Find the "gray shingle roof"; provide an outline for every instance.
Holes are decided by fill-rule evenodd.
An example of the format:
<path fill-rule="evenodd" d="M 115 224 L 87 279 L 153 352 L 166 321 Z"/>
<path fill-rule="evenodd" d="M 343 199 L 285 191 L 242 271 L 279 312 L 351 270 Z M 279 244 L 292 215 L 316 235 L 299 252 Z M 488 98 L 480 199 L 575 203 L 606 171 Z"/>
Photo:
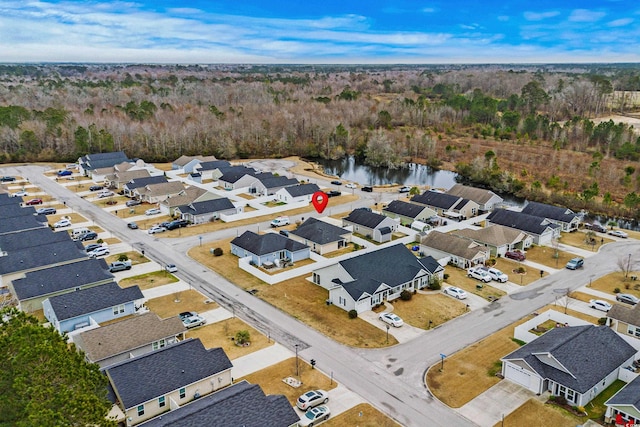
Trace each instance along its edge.
<path fill-rule="evenodd" d="M 122 289 L 114 282 L 109 283 L 55 296 L 49 298 L 50 303 L 58 321 L 70 319 L 83 315 L 93 313 L 111 307 L 143 299 L 144 297 L 141 291 L 137 285 Z"/>
<path fill-rule="evenodd" d="M 246 231 L 241 235 L 232 240 L 231 244 L 239 247 L 251 253 L 259 256 L 268 254 L 285 249 L 291 252 L 295 252 L 309 247 L 305 245 L 276 233 L 268 233 L 261 235 L 259 235 L 250 231 Z"/>
<path fill-rule="evenodd" d="M 423 194 L 417 195 L 411 198 L 411 202 L 417 203 L 429 206 L 433 206 L 438 208 L 447 210 L 452 208 L 460 200 L 460 196 L 455 196 L 448 194 L 429 190 L 424 192 Z"/>
<path fill-rule="evenodd" d="M 347 217 L 343 218 L 343 220 L 369 228 L 374 229 L 383 221 L 387 218 L 386 216 L 374 213 L 364 208 L 359 208 L 353 210 Z"/>
<path fill-rule="evenodd" d="M 225 197 L 221 198 L 192 203 L 188 205 L 183 205 L 178 207 L 181 213 L 189 213 L 194 215 L 198 215 L 228 210 L 235 209 L 235 207 L 229 199 Z"/>
<path fill-rule="evenodd" d="M 327 243 L 343 240 L 345 235 L 350 234 L 351 233 L 347 230 L 314 218 L 309 218 L 297 228 L 289 233 L 305 239 L 311 242 L 323 245 Z"/>
<path fill-rule="evenodd" d="M 0 205 L 7 205 L 5 204 L 14 205 L 20 205 L 22 202 L 22 198 L 16 197 L 12 197 L 7 193 L 0 193 Z"/>
<path fill-rule="evenodd" d="M 294 186 L 300 183 L 296 178 L 289 178 L 285 176 L 276 176 L 269 172 L 258 174 L 254 176 L 268 189 L 280 187 Z"/>
<path fill-rule="evenodd" d="M 164 175 L 157 176 L 151 176 L 133 179 L 126 183 L 125 185 L 128 190 L 132 190 L 143 187 L 147 185 L 166 183 L 168 182 Z"/>
<path fill-rule="evenodd" d="M 297 423 L 299 418 L 292 406 L 283 395 L 265 395 L 259 385 L 249 383 L 244 379 L 243 381 L 201 398 L 193 402 L 155 418 L 140 425 L 146 427 L 184 427 L 205 426 L 228 427 L 286 427 Z"/>
<path fill-rule="evenodd" d="M 286 187 L 285 191 L 287 191 L 292 197 L 296 197 L 313 194 L 321 189 L 315 184 L 311 183 L 309 184 L 303 184 L 290 186 Z"/>
<path fill-rule="evenodd" d="M 161 349 L 111 366 L 105 369 L 118 398 L 125 409 L 131 408 L 148 401 L 232 368 L 232 364 L 222 348 L 206 349 L 199 339 L 188 339 L 179 343 Z"/>
<path fill-rule="evenodd" d="M 46 295 L 95 283 L 103 282 L 113 278 L 113 274 L 108 271 L 107 265 L 104 259 L 86 259 L 80 261 L 26 273 L 25 277 L 13 280 L 13 285 L 18 299 L 23 300 Z"/>
<path fill-rule="evenodd" d="M 0 206 L 0 218 L 4 219 L 14 217 L 22 217 L 31 215 L 33 216 L 36 212 L 34 206 L 24 206 L 13 204 L 5 204 Z M 21 197 L 17 199 L 22 200 Z"/>
<path fill-rule="evenodd" d="M 550 379 L 574 390 L 583 393 L 589 390 L 606 376 L 622 365 L 625 361 L 635 354 L 636 350 L 615 332 L 606 326 L 585 325 L 572 327 L 555 328 L 503 358 L 506 360 L 523 359 L 537 372 L 540 377 Z M 568 370 L 570 374 L 543 362 L 549 353 L 554 358 Z"/>
<path fill-rule="evenodd" d="M 636 410 L 636 411 L 640 412 L 640 376 L 635 376 L 637 377 L 626 385 L 613 396 L 605 402 L 605 405 L 632 405 Z"/>
<path fill-rule="evenodd" d="M 548 223 L 548 221 L 543 217 L 535 216 L 504 209 L 496 209 L 488 215 L 487 220 L 492 223 L 514 228 L 531 234 L 540 235 L 544 233 L 547 228 L 556 228 L 557 225 Z"/>
<path fill-rule="evenodd" d="M 258 172 L 254 169 L 243 166 L 232 166 L 228 168 L 221 168 L 220 171 L 223 175 L 218 180 L 231 183 L 234 183 L 244 176 L 248 174 L 249 175 L 255 176 Z"/>
<path fill-rule="evenodd" d="M 43 244 L 56 242 L 71 241 L 71 238 L 69 234 L 65 232 L 53 232 L 49 227 L 43 227 L 19 232 L 0 235 L 0 250 L 7 252 L 32 247 L 37 247 Z"/>
<path fill-rule="evenodd" d="M 110 167 L 120 163 L 130 161 L 126 155 L 123 151 L 116 151 L 118 152 L 101 153 L 97 153 L 89 154 L 85 156 L 80 159 L 81 166 L 86 170 L 93 170 L 101 168 Z"/>
<path fill-rule="evenodd" d="M 468 228 L 453 231 L 453 233 L 459 236 L 468 238 L 478 242 L 486 243 L 495 246 L 499 246 L 507 244 L 512 244 L 518 242 L 527 237 L 527 236 L 523 231 L 497 224 L 494 224 L 487 227 L 479 229 L 466 229 Z"/>
<path fill-rule="evenodd" d="M 393 200 L 395 201 L 391 201 L 387 207 L 382 210 L 384 211 L 399 215 L 410 218 L 415 218 L 426 209 L 425 206 L 420 205 L 406 202 L 398 200 Z"/>
<path fill-rule="evenodd" d="M 30 248 L 26 248 L 9 252 L 4 256 L 0 257 L 0 274 L 4 274 L 32 269 L 40 267 L 52 266 L 61 263 L 65 263 L 74 260 L 86 259 L 87 256 L 81 243 L 68 240 L 69 241 L 55 242 L 40 245 L 37 250 Z"/>
<path fill-rule="evenodd" d="M 621 304 L 614 304 L 607 314 L 607 317 L 623 322 L 627 324 L 640 327 L 640 304 L 637 304 L 631 307 L 628 307 Z"/>
<path fill-rule="evenodd" d="M 36 217 L 32 215 L 30 216 L 19 217 L 3 218 L 0 222 L 0 234 L 4 234 L 18 231 L 47 227 L 41 222 Z"/>
<path fill-rule="evenodd" d="M 567 208 L 550 205 L 536 202 L 530 202 L 523 208 L 522 212 L 526 214 L 547 218 L 562 222 L 569 223 L 578 217 L 573 211 Z"/>
<path fill-rule="evenodd" d="M 213 170 L 223 168 L 227 168 L 231 166 L 230 162 L 222 160 L 214 160 L 216 161 L 212 161 L 202 162 L 200 164 L 200 168 L 197 169 L 200 171 Z"/>
<path fill-rule="evenodd" d="M 497 196 L 495 193 L 489 190 L 463 185 L 464 184 L 456 184 L 446 192 L 448 194 L 472 200 L 479 204 L 486 204 L 492 197 Z"/>

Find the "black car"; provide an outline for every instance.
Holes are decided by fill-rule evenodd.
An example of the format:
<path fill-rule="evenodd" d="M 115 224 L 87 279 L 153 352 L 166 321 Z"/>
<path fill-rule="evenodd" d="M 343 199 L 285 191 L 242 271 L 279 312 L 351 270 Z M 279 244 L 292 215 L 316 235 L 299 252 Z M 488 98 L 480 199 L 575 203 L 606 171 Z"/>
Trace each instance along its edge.
<path fill-rule="evenodd" d="M 96 249 L 102 246 L 101 244 L 93 243 L 94 244 L 90 244 L 86 246 L 85 245 L 85 249 L 87 253 L 91 252 Z"/>
<path fill-rule="evenodd" d="M 369 186 L 365 186 L 360 189 L 364 192 L 373 192 L 373 187 Z"/>
<path fill-rule="evenodd" d="M 286 237 L 290 236 L 289 235 L 289 231 L 285 230 L 280 230 L 279 233 L 280 234 Z"/>
<path fill-rule="evenodd" d="M 332 190 L 326 193 L 329 198 L 342 195 L 340 191 Z"/>
<path fill-rule="evenodd" d="M 98 235 L 96 232 L 89 232 L 82 236 L 80 240 L 83 241 L 85 241 L 97 239 Z"/>
<path fill-rule="evenodd" d="M 57 210 L 55 208 L 47 207 L 45 208 L 40 208 L 36 210 L 36 214 L 50 215 L 55 214 L 56 214 Z"/>
<path fill-rule="evenodd" d="M 342 182 L 337 180 L 333 180 L 335 181 L 331 181 L 331 184 L 336 185 L 342 185 Z"/>
<path fill-rule="evenodd" d="M 89 188 L 91 192 L 92 191 L 95 191 L 102 190 L 104 187 L 100 185 L 94 185 Z"/>
<path fill-rule="evenodd" d="M 139 228 L 136 222 L 131 222 L 127 224 L 127 227 L 130 229 L 137 229 Z"/>
<path fill-rule="evenodd" d="M 171 230 L 183 227 L 185 227 L 188 225 L 188 221 L 184 220 L 175 220 L 170 222 L 168 222 L 170 223 L 166 226 L 167 230 Z"/>
<path fill-rule="evenodd" d="M 1 182 L 12 182 L 16 180 L 16 178 L 11 176 L 2 176 L 0 179 Z"/>

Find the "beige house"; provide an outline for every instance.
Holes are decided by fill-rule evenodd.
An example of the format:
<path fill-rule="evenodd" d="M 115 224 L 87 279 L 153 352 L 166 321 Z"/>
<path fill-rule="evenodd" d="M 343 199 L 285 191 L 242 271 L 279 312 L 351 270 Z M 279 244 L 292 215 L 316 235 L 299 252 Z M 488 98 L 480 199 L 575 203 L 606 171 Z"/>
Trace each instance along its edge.
<path fill-rule="evenodd" d="M 608 323 L 612 329 L 620 334 L 633 337 L 640 340 L 640 303 L 633 306 L 628 306 L 621 304 L 614 304 L 607 314 Z"/>
<path fill-rule="evenodd" d="M 219 198 L 219 196 L 204 189 L 196 186 L 191 186 L 174 196 L 169 197 L 159 203 L 159 206 L 163 214 L 167 214 L 174 217 L 176 207 L 187 205 L 191 203 Z"/>
<path fill-rule="evenodd" d="M 134 179 L 142 178 L 151 176 L 148 170 L 144 169 L 138 169 L 134 170 L 127 170 L 127 171 L 111 173 L 105 176 L 104 185 L 111 188 L 120 189 L 127 183 Z"/>
<path fill-rule="evenodd" d="M 165 182 L 167 183 L 150 184 L 134 190 L 134 198 L 136 198 L 143 202 L 151 203 L 152 204 L 159 203 L 167 199 L 167 198 L 175 196 L 181 193 L 185 188 L 181 181 L 177 181 Z"/>
<path fill-rule="evenodd" d="M 463 185 L 464 184 L 456 184 L 445 193 L 448 194 L 470 200 L 478 204 L 480 211 L 488 212 L 501 204 L 505 200 L 493 192 L 494 191 Z"/>
<path fill-rule="evenodd" d="M 530 247 L 533 243 L 533 237 L 519 230 L 497 224 L 476 230 L 472 229 L 462 229 L 451 232 L 460 237 L 470 239 L 479 244 L 488 248 L 491 252 L 491 256 L 504 256 L 506 252 L 518 249 L 523 250 Z"/>
<path fill-rule="evenodd" d="M 471 240 L 451 234 L 443 233 L 434 230 L 422 237 L 420 244 L 420 251 L 425 255 L 429 255 L 436 259 L 441 265 L 450 264 L 465 269 L 475 265 L 482 264 L 490 257 L 490 250 Z"/>

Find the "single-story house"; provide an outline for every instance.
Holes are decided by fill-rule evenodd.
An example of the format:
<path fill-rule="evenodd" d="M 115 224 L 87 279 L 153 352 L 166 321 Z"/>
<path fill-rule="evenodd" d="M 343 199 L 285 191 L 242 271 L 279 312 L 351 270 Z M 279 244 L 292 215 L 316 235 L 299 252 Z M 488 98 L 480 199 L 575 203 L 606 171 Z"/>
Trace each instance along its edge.
<path fill-rule="evenodd" d="M 570 209 L 536 202 L 528 202 L 526 206 L 522 209 L 522 213 L 545 218 L 550 222 L 562 226 L 562 231 L 569 232 L 577 230 L 581 221 L 581 217 Z"/>
<path fill-rule="evenodd" d="M 533 239 L 534 244 L 541 245 L 550 245 L 553 239 L 560 237 L 561 226 L 557 225 L 542 217 L 530 215 L 520 212 L 504 209 L 495 209 L 486 218 L 486 225 L 497 224 L 519 230 L 530 235 Z"/>
<path fill-rule="evenodd" d="M 523 231 L 496 224 L 484 228 L 476 229 L 465 228 L 453 231 L 452 234 L 469 239 L 489 249 L 492 256 L 500 257 L 504 256 L 506 252 L 516 250 L 524 250 L 530 247 L 533 243 L 533 238 Z"/>
<path fill-rule="evenodd" d="M 96 363 L 102 367 L 106 367 L 125 360 L 174 344 L 184 339 L 185 329 L 184 324 L 177 315 L 166 319 L 160 319 L 158 315 L 152 312 L 148 312 L 125 319 L 94 329 L 83 332 L 74 336 L 73 341 L 78 349 L 83 351 L 87 362 Z"/>
<path fill-rule="evenodd" d="M 496 207 L 503 203 L 504 199 L 497 195 L 497 194 L 490 190 L 478 188 L 461 184 L 456 184 L 445 193 L 448 194 L 470 200 L 478 204 L 478 209 L 483 212 L 487 212 L 491 211 Z"/>
<path fill-rule="evenodd" d="M 354 210 L 346 217 L 342 218 L 343 227 L 352 226 L 353 232 L 364 236 L 380 243 L 391 241 L 392 237 L 392 233 L 396 231 L 399 225 L 398 221 L 380 214 L 374 213 L 365 208 L 359 208 Z"/>
<path fill-rule="evenodd" d="M 334 304 L 346 311 L 355 310 L 359 313 L 370 310 L 375 306 L 387 300 L 391 301 L 399 297 L 403 290 L 413 291 L 427 287 L 435 280 L 441 280 L 444 270 L 442 266 L 433 258 L 429 256 L 419 259 L 411 251 L 401 244 L 398 244 L 367 253 L 315 270 L 311 278 L 312 282 L 328 290 L 330 303 Z"/>
<path fill-rule="evenodd" d="M 607 322 L 613 330 L 619 333 L 619 334 L 634 337 L 640 340 L 640 303 L 630 307 L 620 304 L 614 304 L 607 314 Z"/>
<path fill-rule="evenodd" d="M 17 250 L 28 248 L 37 248 L 43 244 L 56 242 L 71 241 L 71 237 L 68 233 L 60 232 L 58 233 L 53 231 L 48 227 L 42 227 L 13 233 L 0 234 L 0 251 L 8 253 Z M 5 217 L 0 216 L 4 222 Z"/>
<path fill-rule="evenodd" d="M 116 151 L 118 152 L 98 153 L 88 154 L 79 158 L 77 162 L 79 171 L 81 175 L 91 176 L 92 172 L 97 169 L 111 167 L 124 162 L 130 162 L 130 160 L 123 151 Z"/>
<path fill-rule="evenodd" d="M 227 161 L 221 160 L 214 160 L 210 161 L 202 162 L 194 167 L 193 172 L 199 173 L 202 177 L 202 179 L 210 179 L 216 181 L 223 175 L 223 170 L 231 167 L 231 163 Z"/>
<path fill-rule="evenodd" d="M 175 209 L 179 206 L 187 205 L 196 202 L 215 199 L 221 197 L 202 188 L 195 186 L 189 186 L 177 195 L 167 198 L 159 203 L 159 207 L 163 214 L 173 216 L 175 215 Z"/>
<path fill-rule="evenodd" d="M 0 235 L 4 235 L 10 233 L 47 227 L 37 216 L 31 215 L 26 215 L 28 216 L 23 216 L 4 218 L 0 222 Z"/>
<path fill-rule="evenodd" d="M 134 190 L 134 197 L 141 201 L 153 204 L 156 204 L 170 197 L 180 194 L 185 188 L 181 181 L 170 181 L 170 182 L 154 184 L 149 184 Z"/>
<path fill-rule="evenodd" d="M 244 187 L 245 182 L 241 181 L 238 185 L 238 181 L 247 175 L 253 176 L 258 173 L 255 169 L 240 165 L 241 166 L 232 166 L 221 170 L 222 174 L 218 179 L 218 185 L 227 190 L 233 190 Z"/>
<path fill-rule="evenodd" d="M 232 384 L 231 368 L 232 364 L 222 348 L 206 349 L 199 339 L 188 339 L 178 343 L 110 366 L 104 369 L 112 388 L 115 402 L 125 414 L 128 425 L 135 425 L 186 404 L 194 400 Z M 235 408 L 240 410 L 245 408 Z"/>
<path fill-rule="evenodd" d="M 640 425 L 640 375 L 636 377 L 605 402 L 606 408 L 604 423 L 617 423 L 615 425 L 632 426 Z"/>
<path fill-rule="evenodd" d="M 431 208 L 421 205 L 397 200 L 393 200 L 386 207 L 382 209 L 382 214 L 394 219 L 399 219 L 401 224 L 409 226 L 415 221 L 419 221 L 423 222 L 436 215 L 436 212 Z"/>
<path fill-rule="evenodd" d="M 197 202 L 195 202 L 175 208 L 174 213 L 175 215 L 179 215 L 182 219 L 186 220 L 193 224 L 199 224 L 211 221 L 215 219 L 219 219 L 221 214 L 230 215 L 238 213 L 239 211 L 228 198 L 224 197 L 225 198 L 220 198 Z"/>
<path fill-rule="evenodd" d="M 424 254 L 429 255 L 436 259 L 443 265 L 448 263 L 456 266 L 459 268 L 466 269 L 475 265 L 482 264 L 490 258 L 490 250 L 469 239 L 455 235 L 433 230 L 420 238 L 420 251 Z"/>
<path fill-rule="evenodd" d="M 18 202 L 13 204 L 8 204 L 0 205 L 0 216 L 3 220 L 7 218 L 18 217 L 23 217 L 32 216 L 36 215 L 36 209 L 32 206 L 24 206 Z M 16 197 L 17 200 L 22 201 L 21 198 Z M 45 221 L 43 222 L 47 222 L 45 217 Z"/>
<path fill-rule="evenodd" d="M 126 184 L 133 180 L 139 179 L 146 178 L 151 176 L 147 169 L 136 169 L 134 170 L 120 171 L 109 174 L 106 175 L 104 181 L 102 181 L 106 187 L 119 190 L 123 188 L 125 184 Z"/>
<path fill-rule="evenodd" d="M 234 189 L 247 188 L 247 193 L 258 196 L 264 196 L 273 195 L 278 191 L 285 187 L 298 185 L 299 181 L 295 178 L 289 178 L 285 176 L 276 176 L 269 172 L 265 172 L 261 173 L 256 173 L 252 175 L 246 174 L 234 183 Z"/>
<path fill-rule="evenodd" d="M 413 203 L 419 204 L 430 208 L 437 212 L 438 215 L 454 219 L 461 220 L 476 216 L 479 212 L 479 205 L 474 201 L 460 197 L 436 191 L 429 190 L 421 194 L 413 196 L 410 200 Z"/>
<path fill-rule="evenodd" d="M 244 380 L 180 407 L 144 423 L 142 427 L 181 427 L 204 426 L 232 426 L 255 427 L 292 427 L 297 426 L 300 419 L 294 408 L 283 395 L 265 395 L 259 385 L 249 383 Z"/>
<path fill-rule="evenodd" d="M 550 391 L 552 395 L 565 397 L 571 405 L 586 406 L 590 401 L 618 378 L 618 371 L 632 362 L 637 351 L 614 331 L 606 326 L 585 325 L 579 326 L 554 328 L 501 359 L 502 364 L 502 374 L 506 380 L 512 381 L 537 394 Z"/>
<path fill-rule="evenodd" d="M 275 194 L 277 200 L 288 204 L 291 203 L 305 202 L 309 203 L 312 199 L 312 195 L 320 190 L 317 184 L 310 183 L 304 184 L 288 186 L 278 190 Z"/>
<path fill-rule="evenodd" d="M 145 186 L 150 185 L 164 183 L 168 182 L 166 177 L 163 175 L 156 176 L 150 176 L 134 178 L 130 180 L 126 183 L 121 186 L 125 196 L 130 197 L 136 196 L 136 190 L 140 188 L 144 188 Z"/>
<path fill-rule="evenodd" d="M 122 289 L 114 282 L 87 288 L 50 297 L 44 300 L 42 304 L 44 314 L 55 329 L 62 333 L 68 332 L 88 326 L 98 324 L 136 313 L 144 303 L 145 298 L 137 285 Z"/>
<path fill-rule="evenodd" d="M 289 232 L 289 238 L 299 242 L 310 247 L 312 251 L 322 255 L 346 247 L 347 244 L 351 242 L 352 232 L 312 217 L 306 220 L 295 229 Z"/>
<path fill-rule="evenodd" d="M 172 170 L 184 169 L 183 170 L 184 173 L 189 173 L 193 172 L 196 166 L 203 162 L 214 161 L 216 160 L 215 156 L 191 156 L 183 155 L 172 162 Z"/>
<path fill-rule="evenodd" d="M 278 260 L 287 260 L 294 262 L 310 258 L 310 248 L 299 242 L 286 237 L 277 233 L 256 234 L 250 231 L 246 231 L 231 241 L 231 253 L 241 258 L 251 257 L 251 262 L 257 266 L 261 266 L 265 263 L 274 263 Z"/>

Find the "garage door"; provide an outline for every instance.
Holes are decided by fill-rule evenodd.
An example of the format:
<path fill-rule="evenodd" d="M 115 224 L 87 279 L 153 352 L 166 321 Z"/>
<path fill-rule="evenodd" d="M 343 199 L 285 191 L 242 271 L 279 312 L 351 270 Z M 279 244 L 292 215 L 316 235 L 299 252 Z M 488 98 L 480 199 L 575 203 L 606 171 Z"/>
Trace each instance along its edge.
<path fill-rule="evenodd" d="M 522 369 L 509 364 L 506 368 L 505 373 L 506 378 L 516 383 L 521 385 L 529 390 L 530 384 L 530 373 Z"/>

